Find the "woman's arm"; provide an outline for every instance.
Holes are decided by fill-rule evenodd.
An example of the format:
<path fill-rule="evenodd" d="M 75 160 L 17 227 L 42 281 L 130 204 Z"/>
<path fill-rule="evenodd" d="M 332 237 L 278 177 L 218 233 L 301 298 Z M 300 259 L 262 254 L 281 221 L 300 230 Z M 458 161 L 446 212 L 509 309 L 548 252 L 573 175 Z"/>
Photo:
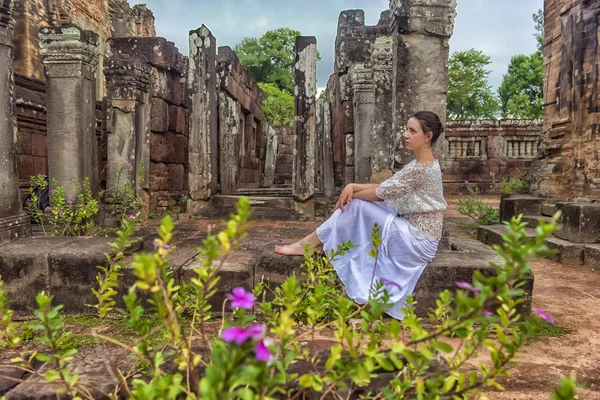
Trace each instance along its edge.
<path fill-rule="evenodd" d="M 376 188 L 372 188 L 370 189 L 365 189 L 354 193 L 353 198 L 360 199 L 371 202 L 379 202 L 384 201 L 376 195 Z M 376 185 L 377 187 L 380 185 Z"/>
<path fill-rule="evenodd" d="M 353 193 L 356 193 L 361 191 L 373 189 L 377 189 L 380 185 L 381 184 L 351 184 L 353 188 Z"/>

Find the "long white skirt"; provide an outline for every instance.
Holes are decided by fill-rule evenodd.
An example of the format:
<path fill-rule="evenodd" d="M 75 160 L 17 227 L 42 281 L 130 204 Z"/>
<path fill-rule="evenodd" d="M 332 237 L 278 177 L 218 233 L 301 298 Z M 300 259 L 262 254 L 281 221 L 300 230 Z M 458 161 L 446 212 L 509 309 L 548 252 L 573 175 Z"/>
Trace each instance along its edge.
<path fill-rule="evenodd" d="M 365 303 L 373 296 L 372 288 L 383 278 L 393 282 L 399 286 L 388 284 L 384 287 L 390 296 L 389 302 L 392 307 L 386 312 L 393 317 L 401 320 L 404 315 L 402 310 L 406 305 L 406 299 L 413 291 L 424 269 L 435 257 L 439 242 L 425 239 L 420 240 L 416 238 L 405 219 L 398 216 L 395 210 L 383 202 L 371 202 L 355 199 L 345 207 L 344 213 L 338 210 L 315 231 L 324 246 L 326 253 L 336 249 L 344 241 L 351 241 L 355 247 L 345 254 L 334 258 L 331 262 L 346 289 L 348 296 L 361 305 Z M 371 235 L 375 224 L 380 225 L 382 243 L 376 260 L 368 254 L 372 251 Z"/>

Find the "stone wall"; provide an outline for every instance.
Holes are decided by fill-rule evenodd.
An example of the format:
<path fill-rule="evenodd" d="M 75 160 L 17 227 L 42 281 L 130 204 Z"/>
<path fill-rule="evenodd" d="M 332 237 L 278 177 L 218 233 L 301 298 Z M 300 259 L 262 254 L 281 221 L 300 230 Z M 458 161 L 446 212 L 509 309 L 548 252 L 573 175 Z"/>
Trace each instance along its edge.
<path fill-rule="evenodd" d="M 188 58 L 180 53 L 175 44 L 163 38 L 116 38 L 108 41 L 108 52 L 111 62 L 132 62 L 148 66 L 150 75 L 149 90 L 149 117 L 142 113 L 139 118 L 148 118 L 149 134 L 149 166 L 146 164 L 147 188 L 149 196 L 149 207 L 151 212 L 161 214 L 167 211 L 177 213 L 185 210 L 185 203 L 189 194 L 188 175 L 188 147 L 189 143 L 188 113 L 189 105 L 186 101 L 186 82 L 188 67 Z M 144 135 L 136 140 L 143 142 L 138 144 L 138 157 L 143 159 L 144 147 Z"/>
<path fill-rule="evenodd" d="M 220 172 L 221 194 L 233 194 L 238 188 L 258 188 L 261 184 L 261 173 L 264 169 L 264 162 L 266 142 L 266 136 L 263 132 L 262 121 L 262 109 L 263 93 L 253 78 L 230 47 L 219 47 L 217 57 L 217 71 L 219 92 L 220 136 L 220 153 L 219 162 L 221 166 Z"/>
<path fill-rule="evenodd" d="M 538 146 L 541 140 L 543 126 L 540 120 L 476 120 L 474 121 L 449 121 L 446 126 L 445 140 L 447 140 L 445 159 L 446 165 L 443 176 L 445 193 L 465 192 L 465 180 L 478 186 L 482 192 L 494 191 L 492 173 L 496 182 L 501 182 L 503 178 L 520 178 L 523 173 L 530 173 L 534 163 L 538 157 Z"/>
<path fill-rule="evenodd" d="M 598 150 L 600 143 L 600 78 L 599 74 L 600 32 L 600 5 L 599 1 L 581 0 L 545 0 L 544 81 L 544 138 L 542 148 L 544 158 L 539 162 L 537 174 L 541 180 L 532 188 L 542 195 L 558 197 L 600 197 L 600 154 Z"/>
<path fill-rule="evenodd" d="M 83 29 L 92 31 L 99 35 L 99 44 L 100 58 L 97 73 L 97 99 L 101 100 L 104 95 L 103 60 L 106 55 L 106 41 L 111 37 L 133 36 L 146 37 L 155 37 L 154 18 L 152 12 L 142 5 L 135 6 L 131 8 L 126 0 L 71 0 L 67 1 L 53 0 L 18 0 L 15 6 L 16 31 L 14 60 L 15 64 L 15 73 L 26 77 L 44 81 L 44 74 L 38 37 L 38 32 L 41 27 L 48 26 L 54 27 L 71 25 L 75 25 Z"/>
<path fill-rule="evenodd" d="M 277 137 L 278 147 L 275 166 L 274 183 L 276 185 L 292 185 L 293 160 L 294 136 L 292 127 L 275 127 Z"/>

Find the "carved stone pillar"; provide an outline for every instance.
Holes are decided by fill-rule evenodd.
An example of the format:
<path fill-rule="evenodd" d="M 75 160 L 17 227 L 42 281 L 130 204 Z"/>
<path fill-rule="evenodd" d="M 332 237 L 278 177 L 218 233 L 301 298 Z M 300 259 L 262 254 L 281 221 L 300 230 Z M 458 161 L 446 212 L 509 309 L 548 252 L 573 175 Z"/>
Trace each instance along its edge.
<path fill-rule="evenodd" d="M 369 183 L 371 180 L 372 169 L 371 164 L 371 159 L 374 113 L 374 99 L 372 73 L 372 69 L 370 63 L 364 63 L 360 62 L 352 65 L 350 72 L 353 93 L 354 121 L 354 183 Z"/>
<path fill-rule="evenodd" d="M 10 0 L 0 0 L 0 243 L 30 235 L 29 217 L 23 212 L 19 193 L 18 176 L 15 155 L 16 150 L 15 145 L 14 94 L 13 45 L 14 23 L 12 17 L 12 8 L 15 4 Z"/>
<path fill-rule="evenodd" d="M 311 198 L 315 192 L 315 157 L 316 135 L 316 67 L 317 55 L 316 37 L 298 36 L 296 40 L 295 101 L 295 120 L 294 124 L 295 136 L 292 183 L 293 189 L 293 195 L 296 200 L 305 201 Z"/>
<path fill-rule="evenodd" d="M 40 30 L 39 36 L 46 79 L 47 133 L 48 169 L 50 178 L 56 179 L 57 184 L 64 187 L 67 199 L 76 200 L 76 182 L 82 183 L 85 178 L 89 178 L 92 189 L 97 191 L 98 183 L 98 159 L 95 110 L 96 94 L 96 78 L 95 73 L 98 60 L 98 35 L 90 31 L 85 31 L 73 25 L 53 28 L 47 27 Z"/>
<path fill-rule="evenodd" d="M 150 116 L 149 93 L 151 74 L 151 67 L 140 61 L 120 61 L 108 61 L 104 69 L 107 82 L 108 111 L 107 132 L 107 194 L 109 195 L 118 185 L 122 185 L 125 179 L 132 181 L 136 187 L 148 188 L 150 161 Z"/>

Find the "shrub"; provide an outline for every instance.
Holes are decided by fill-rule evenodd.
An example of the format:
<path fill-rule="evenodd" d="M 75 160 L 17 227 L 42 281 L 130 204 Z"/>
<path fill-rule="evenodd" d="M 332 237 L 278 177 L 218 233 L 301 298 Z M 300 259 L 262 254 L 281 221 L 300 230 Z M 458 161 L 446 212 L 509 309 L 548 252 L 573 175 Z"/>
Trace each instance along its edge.
<path fill-rule="evenodd" d="M 466 186 L 469 193 L 467 196 L 459 195 L 458 204 L 458 209 L 459 213 L 473 219 L 478 225 L 487 225 L 498 222 L 499 216 L 499 210 L 484 202 L 479 197 L 479 189 L 475 186 L 468 183 L 467 180 Z"/>
<path fill-rule="evenodd" d="M 397 284 L 385 279 L 372 283 L 372 295 L 366 304 L 358 306 L 333 285 L 329 259 L 343 255 L 352 244 L 344 243 L 327 258 L 306 251 L 302 281 L 293 275 L 272 292 L 273 300 L 255 301 L 267 289 L 261 285 L 252 293 L 236 287 L 225 302 L 233 309 L 232 317 L 223 316 L 221 332 L 216 338 L 207 337 L 205 323 L 213 317 L 208 300 L 216 293 L 220 269 L 245 235 L 250 212 L 248 199 L 242 199 L 224 231 L 207 237 L 200 248 L 201 266 L 194 271 L 194 278 L 179 286 L 167 265 L 174 225 L 168 216 L 163 219 L 153 253 L 135 254 L 132 266 L 136 281 L 123 298 L 126 307 L 121 312 L 136 335 L 132 344 L 95 332 L 95 339 L 124 348 L 137 362 L 134 379 L 127 381 L 124 377 L 134 375 L 114 371 L 119 380 L 115 393 L 124 393 L 127 398 L 150 399 L 247 399 L 302 398 L 303 394 L 336 395 L 364 387 L 362 398 L 381 399 L 411 398 L 440 399 L 472 398 L 485 388 L 502 388 L 497 379 L 503 376 L 530 332 L 534 332 L 539 319 L 520 316 L 515 307 L 523 301 L 523 286 L 530 270 L 528 259 L 549 253 L 543 239 L 555 230 L 556 218 L 550 224 L 540 223 L 537 238 L 528 238 L 524 224 L 516 217 L 508 226 L 503 245 L 494 247 L 504 262 L 493 266 L 497 274 L 487 277 L 475 272 L 471 282 L 457 282 L 458 290 L 441 294 L 426 326 L 414 313 L 414 300 L 410 299 L 402 321 L 383 319 L 389 298 L 387 290 Z M 45 378 L 62 393 L 89 398 L 89 389 L 80 385 L 68 362 L 76 354 L 59 314 L 60 306 L 51 307 L 51 297 L 41 293 L 38 297 L 37 328 L 49 350 L 34 354 L 34 358 L 48 363 Z M 320 359 L 302 347 L 302 342 L 325 328 L 332 329 L 336 341 Z M 14 346 L 11 316 L 0 286 L 0 337 L 6 345 Z M 491 358 L 481 363 L 477 371 L 464 367 L 483 348 Z M 113 247 L 118 256 L 131 231 L 127 221 Z M 375 267 L 379 256 L 380 232 L 377 226 L 373 232 L 371 253 Z M 382 372 L 391 372 L 389 379 L 377 393 L 367 389 Z M 557 391 L 563 399 L 571 393 L 572 381 L 563 381 Z M 27 371 L 33 370 L 31 358 L 17 357 L 14 361 Z M 97 304 L 101 314 L 117 292 L 104 290 L 104 306 Z M 106 278 L 108 270 L 103 268 L 99 273 L 100 292 L 105 281 L 115 282 L 118 277 Z M 167 342 L 159 345 L 150 338 L 162 332 Z M 444 368 L 432 368 L 442 354 L 446 360 Z M 449 338 L 461 339 L 457 345 L 450 345 Z M 305 367 L 293 372 L 292 366 L 299 363 Z M 148 323 L 150 314 L 158 324 Z M 351 327 L 351 321 L 357 319 L 358 327 Z"/>

